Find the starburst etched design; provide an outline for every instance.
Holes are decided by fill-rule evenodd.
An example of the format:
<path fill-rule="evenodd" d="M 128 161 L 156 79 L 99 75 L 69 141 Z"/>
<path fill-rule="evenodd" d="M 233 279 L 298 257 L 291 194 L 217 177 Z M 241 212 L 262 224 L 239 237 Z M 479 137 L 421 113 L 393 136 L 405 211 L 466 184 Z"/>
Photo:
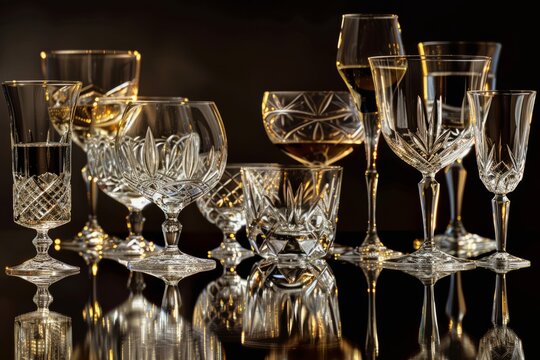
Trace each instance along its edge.
<path fill-rule="evenodd" d="M 144 138 L 138 136 L 133 138 L 125 136 L 119 146 L 119 160 L 123 175 L 128 183 L 161 208 L 167 213 L 175 213 L 214 186 L 219 179 L 221 158 L 212 147 L 206 152 L 201 152 L 199 135 L 195 133 L 189 133 L 183 136 L 173 135 L 166 138 L 155 139 L 152 131 L 149 127 Z"/>
<path fill-rule="evenodd" d="M 265 257 L 296 256 L 315 258 L 324 256 L 333 242 L 339 201 L 339 193 L 341 177 L 340 170 L 335 169 L 313 168 L 282 169 L 278 168 L 244 168 L 247 231 L 252 247 L 261 255 Z M 296 173 L 304 172 L 301 177 Z"/>

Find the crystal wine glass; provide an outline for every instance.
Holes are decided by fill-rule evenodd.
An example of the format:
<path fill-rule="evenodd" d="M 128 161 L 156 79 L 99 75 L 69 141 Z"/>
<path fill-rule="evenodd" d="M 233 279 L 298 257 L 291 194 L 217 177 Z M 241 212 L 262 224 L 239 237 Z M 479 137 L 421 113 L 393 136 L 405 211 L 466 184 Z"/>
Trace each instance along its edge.
<path fill-rule="evenodd" d="M 200 211 L 205 217 L 209 221 L 219 227 L 223 234 L 223 240 L 220 246 L 209 252 L 209 256 L 220 261 L 230 261 L 235 262 L 235 258 L 241 261 L 246 258 L 253 256 L 253 252 L 242 247 L 236 239 L 236 234 L 246 223 L 244 212 L 244 198 L 241 171 L 240 171 L 242 164 L 228 164 L 218 184 L 214 188 L 197 200 L 197 205 Z"/>
<path fill-rule="evenodd" d="M 357 115 L 353 99 L 348 92 L 340 91 L 269 91 L 264 94 L 262 105 L 263 120 L 266 132 L 270 140 L 289 156 L 305 165 L 331 165 L 349 154 L 364 141 L 364 131 L 360 120 Z M 348 247 L 334 243 L 330 253 L 337 255 L 350 251 Z"/>
<path fill-rule="evenodd" d="M 445 251 L 454 251 L 461 255 L 466 256 L 472 253 L 477 254 L 481 254 L 495 249 L 495 242 L 491 239 L 486 238 L 479 235 L 468 232 L 463 225 L 461 212 L 463 204 L 463 198 L 467 172 L 463 164 L 462 159 L 457 159 L 454 163 L 445 168 L 445 177 L 449 195 L 450 211 L 450 221 L 444 233 L 435 236 L 435 244 Z M 470 55 L 489 56 L 492 60 L 487 77 L 486 88 L 493 91 L 496 87 L 496 71 L 502 45 L 496 42 L 468 41 L 431 41 L 418 43 L 419 55 Z"/>
<path fill-rule="evenodd" d="M 19 225 L 36 230 L 37 234 L 33 241 L 37 252 L 35 257 L 17 266 L 5 268 L 8 275 L 21 277 L 37 286 L 37 292 L 33 299 L 37 306 L 37 311 L 17 317 L 16 324 L 20 325 L 20 331 L 25 332 L 28 324 L 39 322 L 46 318 L 60 326 L 71 320 L 63 316 L 49 311 L 48 307 L 53 299 L 47 287 L 65 277 L 79 273 L 79 267 L 70 266 L 53 258 L 47 253 L 52 241 L 48 235 L 48 231 L 69 222 L 71 217 L 71 126 L 75 107 L 81 87 L 81 82 L 37 81 L 10 81 L 2 83 L 10 115 L 13 185 L 13 209 L 14 221 Z"/>
<path fill-rule="evenodd" d="M 143 257 L 157 249 L 155 244 L 143 237 L 142 232 L 145 219 L 142 213 L 143 209 L 151 202 L 127 183 L 122 177 L 115 156 L 115 147 L 116 131 L 111 132 L 110 127 L 117 129 L 123 113 L 129 102 L 136 100 L 143 101 L 176 101 L 180 103 L 188 100 L 186 98 L 176 97 L 154 97 L 134 96 L 130 97 L 105 97 L 96 99 L 92 113 L 92 122 L 90 128 L 90 135 L 86 143 L 88 162 L 87 167 L 90 174 L 97 184 L 100 190 L 129 209 L 129 214 L 126 218 L 129 234 L 127 238 L 120 242 L 116 242 L 103 250 L 103 257 L 114 259 L 124 264 L 131 259 Z"/>
<path fill-rule="evenodd" d="M 368 196 L 368 227 L 366 236 L 361 245 L 343 255 L 346 258 L 356 258 L 380 261 L 398 256 L 402 254 L 385 247 L 378 236 L 376 224 L 376 204 L 378 177 L 376 162 L 381 125 L 376 102 L 373 81 L 367 57 L 379 55 L 400 55 L 404 53 L 399 24 L 397 15 L 347 14 L 343 15 L 338 44 L 337 59 L 336 63 L 338 71 L 352 94 L 360 118 L 365 132 L 365 147 L 367 162 L 367 168 L 365 174 Z"/>
<path fill-rule="evenodd" d="M 468 152 L 473 143 L 473 133 L 466 100 L 466 90 L 481 90 L 485 85 L 485 81 L 490 62 L 489 57 L 463 56 L 383 56 L 370 58 L 383 134 L 389 146 L 397 156 L 422 173 L 422 180 L 418 186 L 420 194 L 424 226 L 424 242 L 420 248 L 412 254 L 386 261 L 385 266 L 398 269 L 419 270 L 428 267 L 441 270 L 465 270 L 474 268 L 474 262 L 456 258 L 443 252 L 434 246 L 434 231 L 436 220 L 439 190 L 439 185 L 435 179 L 435 174 L 440 170 Z"/>
<path fill-rule="evenodd" d="M 141 54 L 135 51 L 101 50 L 57 50 L 40 52 L 42 72 L 46 79 L 77 80 L 82 81 L 83 85 L 73 120 L 73 141 L 86 152 L 87 148 L 87 141 L 91 135 L 91 124 L 97 122 L 93 118 L 94 112 L 94 103 L 97 97 L 133 96 L 137 94 L 139 79 Z M 63 241 L 60 245 L 64 248 L 80 251 L 88 262 L 94 263 L 98 261 L 101 256 L 101 250 L 109 245 L 109 238 L 98 223 L 97 216 L 97 206 L 98 188 L 95 179 L 88 173 L 87 168 L 83 167 L 82 172 L 86 185 L 89 210 L 88 222 L 72 241 Z M 113 126 L 102 126 L 101 131 L 113 134 L 117 129 Z"/>
<path fill-rule="evenodd" d="M 215 262 L 207 259 L 201 259 L 182 253 L 178 248 L 178 240 L 182 227 L 177 218 L 183 208 L 212 189 L 218 182 L 225 168 L 227 145 L 224 127 L 216 105 L 212 102 L 153 101 L 134 101 L 129 103 L 124 113 L 116 139 L 117 161 L 122 176 L 128 184 L 158 206 L 164 213 L 166 217 L 162 227 L 166 243 L 164 250 L 150 255 L 139 261 L 128 262 L 130 270 L 144 272 L 162 279 L 166 284 L 175 286 L 182 278 L 198 272 L 215 269 Z"/>
<path fill-rule="evenodd" d="M 472 91 L 468 93 L 474 132 L 476 155 L 480 178 L 488 190 L 495 194 L 492 204 L 497 252 L 487 257 L 477 260 L 477 265 L 497 270 L 515 269 L 530 266 L 529 261 L 511 255 L 506 252 L 507 233 L 510 202 L 506 195 L 514 190 L 522 179 L 525 166 L 526 155 L 533 110 L 536 92 L 527 90 L 501 91 L 489 90 L 485 91 Z"/>

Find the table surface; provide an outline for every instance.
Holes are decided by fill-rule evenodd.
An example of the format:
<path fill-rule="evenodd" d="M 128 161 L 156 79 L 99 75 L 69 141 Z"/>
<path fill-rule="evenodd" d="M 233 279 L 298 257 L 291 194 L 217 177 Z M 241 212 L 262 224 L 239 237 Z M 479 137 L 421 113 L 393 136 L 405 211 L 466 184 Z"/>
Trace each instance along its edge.
<path fill-rule="evenodd" d="M 240 338 L 231 339 L 223 334 L 218 335 L 224 353 L 228 359 L 263 359 L 282 358 L 286 352 L 289 358 L 318 358 L 325 359 L 358 358 L 359 351 L 366 359 L 366 338 L 368 321 L 368 299 L 366 278 L 361 268 L 347 262 L 328 260 L 336 280 L 340 322 L 342 334 L 341 350 L 329 348 L 316 350 L 272 348 L 242 346 Z M 379 359 L 409 359 L 421 351 L 418 339 L 424 295 L 422 283 L 410 275 L 397 271 L 384 269 L 378 278 L 376 296 L 377 331 L 379 343 Z M 538 333 L 540 293 L 536 288 L 540 272 L 536 259 L 539 248 L 536 234 L 510 233 L 509 252 L 531 260 L 532 267 L 511 272 L 507 276 L 507 291 L 510 319 L 509 326 L 521 340 L 525 356 L 532 359 L 540 358 L 540 351 L 534 344 Z M 92 334 L 93 326 L 89 326 L 82 313 L 91 293 L 91 283 L 86 273 L 87 267 L 77 253 L 65 251 L 51 251 L 53 256 L 65 262 L 81 267 L 81 274 L 64 279 L 50 288 L 54 300 L 50 309 L 72 318 L 74 358 L 91 358 L 91 353 L 96 354 L 101 345 Z M 493 327 L 491 321 L 496 275 L 488 270 L 476 269 L 462 273 L 462 288 L 466 305 L 461 341 L 453 342 L 452 355 L 447 352 L 446 359 L 462 359 L 464 355 L 456 355 L 456 349 L 472 341 L 473 349 L 470 358 L 474 358 L 481 338 Z M 32 298 L 36 287 L 20 279 L 4 275 L 0 277 L 0 343 L 3 354 L 0 358 L 13 358 L 13 323 L 15 316 L 35 310 Z M 97 297 L 102 313 L 105 317 L 128 298 L 129 294 L 126 284 L 129 273 L 125 267 L 113 261 L 103 259 L 98 266 Z M 194 306 L 201 291 L 223 273 L 219 264 L 215 270 L 197 274 L 181 281 L 179 285 L 182 301 L 180 313 L 187 324 L 192 320 Z M 0 256 L 3 265 L 15 265 L 32 256 L 31 233 L 23 231 L 11 232 L 0 232 L 4 249 Z M 435 298 L 441 344 L 447 343 L 450 338 L 448 331 L 449 319 L 445 308 L 451 287 L 451 277 L 445 277 L 435 284 Z M 219 245 L 219 235 L 182 234 L 181 248 L 191 254 L 203 257 L 207 250 Z M 386 246 L 410 253 L 415 233 L 381 233 Z M 150 303 L 161 304 L 164 285 L 160 280 L 145 275 L 146 285 L 144 295 Z M 337 242 L 352 245 L 358 243 L 364 236 L 360 233 L 341 233 L 337 235 Z M 247 279 L 259 257 L 244 260 L 238 267 L 239 276 Z M 245 238 L 240 237 L 240 242 L 245 244 Z"/>

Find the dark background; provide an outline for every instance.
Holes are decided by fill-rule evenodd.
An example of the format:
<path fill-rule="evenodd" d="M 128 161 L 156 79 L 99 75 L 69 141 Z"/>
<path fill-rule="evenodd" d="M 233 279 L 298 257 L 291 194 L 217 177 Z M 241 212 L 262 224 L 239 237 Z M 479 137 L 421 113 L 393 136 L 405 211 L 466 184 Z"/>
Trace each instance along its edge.
<path fill-rule="evenodd" d="M 39 52 L 46 49 L 136 49 L 142 53 L 141 95 L 184 96 L 194 99 L 216 101 L 225 122 L 229 144 L 230 162 L 294 162 L 270 143 L 262 126 L 261 101 L 264 90 L 346 90 L 335 68 L 336 47 L 342 14 L 349 12 L 395 13 L 399 15 L 406 51 L 416 54 L 416 42 L 428 40 L 483 40 L 500 41 L 503 45 L 498 74 L 498 88 L 535 89 L 540 82 L 537 60 L 531 53 L 537 32 L 535 15 L 513 1 L 512 6 L 499 7 L 487 2 L 456 1 L 441 3 L 410 1 L 227 1 L 223 2 L 193 1 L 151 1 L 143 4 L 97 0 L 90 2 L 56 2 L 2 1 L 0 7 L 0 80 L 41 78 Z M 416 185 L 421 175 L 395 156 L 382 139 L 380 148 L 379 171 L 378 225 L 381 230 L 405 230 L 421 232 L 421 215 Z M 362 148 L 340 162 L 345 171 L 340 211 L 339 230 L 364 231 L 367 211 L 364 178 L 365 156 Z M 510 229 L 537 230 L 533 219 L 538 218 L 538 208 L 531 205 L 537 192 L 535 175 L 538 158 L 538 125 L 533 121 L 526 171 L 522 183 L 510 197 L 513 202 Z M 464 213 L 468 229 L 492 236 L 491 197 L 478 178 L 474 156 L 468 156 L 465 163 L 469 170 Z M 9 121 L 4 101 L 0 101 L 0 170 L 1 229 L 18 228 L 12 221 L 9 132 Z M 81 228 L 86 216 L 86 203 L 79 171 L 86 160 L 82 151 L 74 145 L 73 177 L 73 221 L 58 231 L 67 236 Z M 100 221 L 107 231 L 123 232 L 125 208 L 101 193 L 99 207 Z M 217 232 L 215 228 L 207 223 L 192 204 L 181 214 L 185 232 Z M 157 232 L 163 216 L 152 204 L 146 211 L 148 230 Z M 443 184 L 440 204 L 439 229 L 446 225 L 448 218 L 446 188 Z"/>
<path fill-rule="evenodd" d="M 324 1 L 152 1 L 142 4 L 96 0 L 89 2 L 0 1 L 0 80 L 40 79 L 39 51 L 49 49 L 135 49 L 142 52 L 141 95 L 183 96 L 216 102 L 226 124 L 230 162 L 294 162 L 270 143 L 264 132 L 260 110 L 264 90 L 344 90 L 345 86 L 335 68 L 336 47 L 342 13 L 398 13 L 407 53 L 416 53 L 416 42 L 430 40 L 498 40 L 503 46 L 498 72 L 498 88 L 535 89 L 540 82 L 537 57 L 531 54 L 537 47 L 537 15 L 519 0 L 498 7 L 491 1 Z M 526 349 L 535 351 L 538 295 L 531 282 L 537 281 L 535 262 L 538 238 L 536 202 L 540 128 L 534 119 L 524 180 L 510 196 L 513 204 L 510 218 L 509 251 L 533 260 L 533 268 L 512 274 L 509 289 L 514 327 L 523 338 Z M 411 251 L 411 238 L 422 234 L 417 185 L 421 175 L 395 156 L 382 139 L 378 164 L 380 174 L 378 206 L 378 225 L 382 232 L 407 231 L 406 235 L 389 236 L 388 245 L 403 251 Z M 379 299 L 381 342 L 390 360 L 414 353 L 422 296 L 421 283 L 405 275 L 388 271 L 381 276 Z M 32 255 L 31 232 L 13 224 L 10 163 L 9 122 L 4 101 L 0 100 L 0 253 L 0 266 L 17 264 Z M 366 221 L 366 199 L 364 179 L 365 157 L 363 151 L 357 151 L 339 163 L 345 168 L 338 230 L 357 234 L 337 238 L 352 244 L 360 240 Z M 365 285 L 360 270 L 341 265 L 336 268 L 345 335 L 363 348 L 366 308 Z M 12 323 L 14 316 L 34 309 L 30 300 L 35 288 L 19 279 L 9 278 L 2 273 L 0 278 L 0 314 L 0 350 L 12 344 Z M 494 277 L 490 272 L 478 270 L 464 278 L 469 310 L 466 321 L 477 341 L 488 328 Z M 493 236 L 490 200 L 492 196 L 479 181 L 474 156 L 464 160 L 469 171 L 464 212 L 465 222 L 469 230 Z M 79 316 L 89 289 L 83 275 L 69 278 L 51 288 L 55 298 L 53 308 L 73 317 L 75 343 L 84 339 L 84 323 Z M 206 222 L 193 204 L 180 215 L 184 230 L 182 249 L 200 257 L 221 241 L 217 229 Z M 105 297 L 101 300 L 105 313 L 125 299 L 127 292 L 123 286 L 127 271 L 118 264 L 104 261 L 99 290 Z M 78 173 L 86 160 L 82 151 L 74 146 L 73 175 L 73 222 L 54 232 L 67 237 L 82 228 L 86 215 L 86 204 L 82 181 Z M 101 194 L 99 207 L 100 223 L 111 233 L 124 233 L 126 208 Z M 221 270 L 184 280 L 181 284 L 187 314 L 201 288 Z M 157 239 L 163 215 L 152 204 L 146 211 L 148 236 Z M 448 218 L 446 187 L 442 185 L 438 229 L 446 225 Z M 148 296 L 159 304 L 162 286 L 158 280 L 149 279 Z M 445 278 L 437 288 L 439 310 L 445 305 L 448 282 Z M 76 255 L 63 253 L 54 256 L 79 266 L 85 272 L 84 264 Z M 444 311 L 439 311 L 441 336 L 446 325 Z M 241 274 L 250 273 L 247 265 Z"/>

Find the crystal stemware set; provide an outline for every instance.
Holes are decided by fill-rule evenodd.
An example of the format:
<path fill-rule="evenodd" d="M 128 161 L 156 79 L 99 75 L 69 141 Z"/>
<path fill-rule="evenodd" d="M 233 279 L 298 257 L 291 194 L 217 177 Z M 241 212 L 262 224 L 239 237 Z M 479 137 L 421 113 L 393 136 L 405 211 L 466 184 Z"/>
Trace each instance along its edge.
<path fill-rule="evenodd" d="M 431 299 L 436 280 L 457 271 L 483 266 L 502 273 L 531 264 L 506 252 L 509 201 L 507 197 L 523 177 L 535 90 L 494 90 L 500 43 L 426 42 L 418 44 L 420 55 L 405 55 L 397 15 L 344 14 L 335 64 L 349 91 L 266 91 L 262 101 L 262 120 L 269 140 L 302 165 L 227 164 L 227 142 L 224 125 L 214 101 L 192 101 L 183 97 L 137 97 L 141 55 L 135 51 L 53 51 L 41 53 L 44 81 L 10 81 L 2 83 L 11 118 L 14 222 L 37 231 L 34 242 L 38 255 L 22 264 L 5 270 L 37 285 L 36 312 L 20 316 L 17 321 L 42 321 L 45 316 L 70 331 L 70 319 L 47 310 L 52 299 L 48 286 L 80 270 L 50 257 L 48 230 L 71 221 L 71 139 L 85 151 L 88 161 L 82 172 L 87 186 L 89 221 L 73 240 L 60 242 L 61 247 L 81 253 L 95 277 L 98 261 L 103 257 L 115 259 L 133 271 L 154 275 L 166 283 L 163 307 L 178 315 L 178 282 L 187 276 L 216 268 L 213 260 L 197 258 L 179 251 L 178 243 L 182 227 L 177 217 L 184 208 L 194 201 L 205 218 L 223 232 L 223 242 L 208 254 L 224 266 L 224 275 L 204 291 L 196 312 L 196 327 L 232 328 L 244 343 L 266 346 L 285 336 L 294 338 L 291 347 L 304 343 L 304 337 L 331 344 L 341 338 L 335 279 L 323 258 L 331 254 L 364 268 L 374 294 L 376 279 L 382 267 L 401 270 L 419 278 L 425 286 L 425 299 Z M 376 217 L 378 144 L 381 132 L 392 152 L 423 175 L 418 185 L 424 224 L 424 242 L 416 252 L 404 255 L 383 245 L 377 232 Z M 368 230 L 362 243 L 354 249 L 334 244 L 343 168 L 331 165 L 351 153 L 360 143 L 365 142 Z M 481 182 L 495 195 L 492 202 L 496 242 L 467 232 L 460 221 L 465 171 L 461 161 L 474 144 Z M 122 240 L 109 236 L 97 222 L 97 188 L 129 209 L 127 238 Z M 444 235 L 435 237 L 439 185 L 434 176 L 445 167 L 451 200 L 451 221 Z M 166 215 L 162 227 L 165 243 L 163 248 L 144 238 L 142 210 L 152 202 Z M 236 322 L 225 325 L 206 308 L 218 309 L 224 296 L 248 301 L 232 309 Z M 255 253 L 263 257 L 246 281 L 236 274 L 236 265 Z M 285 302 L 297 304 L 297 311 L 284 323 L 271 323 Z M 235 235 L 245 225 L 251 250 L 242 248 Z M 449 255 L 481 254 L 497 247 L 493 255 L 474 261 Z M 424 304 L 425 317 L 431 317 L 434 305 Z M 316 337 L 303 336 L 305 332 L 319 331 Z M 370 349 L 377 352 L 376 334 Z"/>

